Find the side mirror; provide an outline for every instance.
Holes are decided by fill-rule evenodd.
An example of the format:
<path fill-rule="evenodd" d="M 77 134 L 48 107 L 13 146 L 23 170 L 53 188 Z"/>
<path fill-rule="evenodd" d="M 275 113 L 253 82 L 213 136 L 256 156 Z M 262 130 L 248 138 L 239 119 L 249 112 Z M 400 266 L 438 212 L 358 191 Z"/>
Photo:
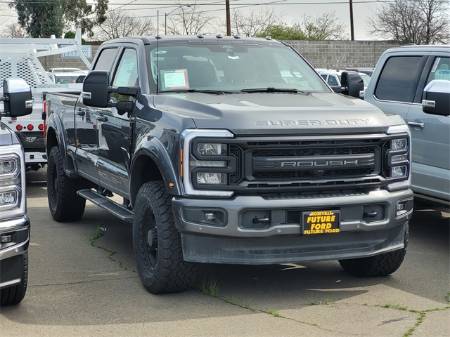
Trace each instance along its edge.
<path fill-rule="evenodd" d="M 360 75 L 356 72 L 342 72 L 341 77 L 342 93 L 346 95 L 358 98 L 360 97 L 360 92 L 364 90 L 364 84 L 363 80 Z"/>
<path fill-rule="evenodd" d="M 30 86 L 22 79 L 18 78 L 11 78 L 3 81 L 3 91 L 4 97 L 0 97 L 0 99 L 4 104 L 4 115 L 10 117 L 17 117 L 31 114 L 33 106 L 32 94 Z"/>
<path fill-rule="evenodd" d="M 342 93 L 342 87 L 340 86 L 330 86 L 332 90 L 336 93 Z"/>
<path fill-rule="evenodd" d="M 93 71 L 88 74 L 84 80 L 83 85 L 83 93 L 82 91 L 83 104 L 90 106 L 104 108 L 108 107 L 110 90 L 109 85 L 109 73 L 104 71 Z"/>
<path fill-rule="evenodd" d="M 430 114 L 446 116 L 450 116 L 450 82 L 445 80 L 433 80 L 425 87 L 424 92 L 422 103 L 422 107 L 424 112 Z"/>
<path fill-rule="evenodd" d="M 81 75 L 77 77 L 76 82 L 77 83 L 83 83 L 86 77 L 86 75 Z"/>

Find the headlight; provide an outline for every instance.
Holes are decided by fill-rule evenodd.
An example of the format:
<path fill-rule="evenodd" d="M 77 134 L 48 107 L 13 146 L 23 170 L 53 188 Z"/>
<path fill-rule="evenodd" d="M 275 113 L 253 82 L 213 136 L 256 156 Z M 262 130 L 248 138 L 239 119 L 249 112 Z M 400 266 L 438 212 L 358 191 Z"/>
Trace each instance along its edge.
<path fill-rule="evenodd" d="M 25 193 L 25 174 L 23 152 L 21 145 L 15 143 L 14 145 L 0 146 L 0 219 L 13 219 L 22 216 L 26 213 Z"/>
<path fill-rule="evenodd" d="M 202 156 L 220 156 L 227 153 L 227 146 L 226 144 L 212 143 L 198 143 L 197 146 L 197 152 Z"/>
<path fill-rule="evenodd" d="M 2 160 L 0 160 L 0 176 L 5 175 L 10 175 L 15 173 L 17 169 L 18 165 L 17 164 L 17 157 L 13 157 L 9 158 L 6 158 Z"/>
<path fill-rule="evenodd" d="M 196 174 L 197 184 L 204 185 L 216 185 L 225 184 L 227 183 L 226 174 L 222 173 L 204 172 L 197 172 Z"/>
<path fill-rule="evenodd" d="M 13 191 L 8 191 L 0 192 L 0 208 L 14 206 L 17 204 L 18 198 L 18 194 L 17 190 L 11 190 Z"/>
<path fill-rule="evenodd" d="M 408 139 L 406 138 L 399 138 L 397 139 L 393 139 L 391 142 L 391 151 L 394 152 L 407 151 L 408 149 Z"/>
<path fill-rule="evenodd" d="M 408 179 L 410 172 L 409 168 L 410 164 L 410 154 L 409 137 L 403 137 L 401 135 L 389 141 L 387 145 L 387 150 L 386 154 L 387 162 L 386 170 L 385 172 L 387 177 L 394 180 L 403 180 Z"/>
<path fill-rule="evenodd" d="M 228 155 L 229 147 L 226 143 L 225 139 L 235 137 L 232 133 L 226 130 L 202 130 L 195 129 L 191 130 L 186 130 L 182 133 L 181 172 L 185 194 L 190 195 L 223 196 L 231 196 L 233 192 L 227 191 L 228 177 L 234 166 L 232 158 Z"/>
<path fill-rule="evenodd" d="M 408 167 L 405 165 L 401 165 L 403 166 L 395 166 L 391 168 L 391 178 L 396 179 L 407 177 L 408 171 Z"/>

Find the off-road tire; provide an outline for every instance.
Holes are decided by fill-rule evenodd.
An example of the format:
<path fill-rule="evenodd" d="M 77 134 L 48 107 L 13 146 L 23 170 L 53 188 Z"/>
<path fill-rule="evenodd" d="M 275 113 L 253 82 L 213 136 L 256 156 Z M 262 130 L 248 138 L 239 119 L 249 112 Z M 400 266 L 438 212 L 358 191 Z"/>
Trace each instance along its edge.
<path fill-rule="evenodd" d="M 21 257 L 23 265 L 23 271 L 21 281 L 19 284 L 6 288 L 0 290 L 0 306 L 7 306 L 16 305 L 21 302 L 25 295 L 27 289 L 28 277 L 28 253 L 24 253 Z"/>
<path fill-rule="evenodd" d="M 401 265 L 404 259 L 406 253 L 406 249 L 402 249 L 382 254 L 371 257 L 356 259 L 339 260 L 340 264 L 345 271 L 354 276 L 361 277 L 380 277 L 387 276 L 395 272 Z"/>
<path fill-rule="evenodd" d="M 64 172 L 63 163 L 63 157 L 57 145 L 50 150 L 48 161 L 47 177 L 48 205 L 53 219 L 59 222 L 75 221 L 80 219 L 84 213 L 86 200 L 76 194 L 77 190 L 82 188 L 83 185 L 80 179 L 73 179 L 66 176 Z"/>
<path fill-rule="evenodd" d="M 183 256 L 180 235 L 175 226 L 171 203 L 171 199 L 162 182 L 154 181 L 143 184 L 138 192 L 134 208 L 135 212 L 133 226 L 133 246 L 137 264 L 137 269 L 142 283 L 149 292 L 155 294 L 178 292 L 185 290 L 193 286 L 197 278 L 197 268 L 195 264 L 188 263 L 183 260 Z"/>

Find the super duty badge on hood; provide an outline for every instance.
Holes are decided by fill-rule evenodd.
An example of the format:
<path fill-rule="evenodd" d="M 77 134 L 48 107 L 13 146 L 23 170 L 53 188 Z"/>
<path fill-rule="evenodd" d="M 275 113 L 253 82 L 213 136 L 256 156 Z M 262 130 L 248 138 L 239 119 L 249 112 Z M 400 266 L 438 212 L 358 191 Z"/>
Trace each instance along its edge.
<path fill-rule="evenodd" d="M 295 126 L 300 127 L 318 127 L 341 126 L 365 126 L 369 125 L 369 119 L 340 119 L 338 120 L 274 120 L 256 121 L 256 126 L 268 126 L 291 127 Z"/>

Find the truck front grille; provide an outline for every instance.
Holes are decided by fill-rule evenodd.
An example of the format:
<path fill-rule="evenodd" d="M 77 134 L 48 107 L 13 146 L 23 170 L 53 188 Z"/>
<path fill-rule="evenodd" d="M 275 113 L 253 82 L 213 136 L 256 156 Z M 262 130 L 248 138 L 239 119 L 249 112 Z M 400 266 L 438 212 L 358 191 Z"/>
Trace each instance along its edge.
<path fill-rule="evenodd" d="M 236 190 L 247 192 L 254 190 L 272 191 L 281 189 L 292 190 L 305 190 L 363 188 L 372 189 L 383 181 L 382 173 L 383 167 L 383 148 L 387 141 L 385 136 L 381 135 L 373 138 L 350 136 L 346 138 L 342 136 L 313 139 L 309 138 L 304 140 L 300 138 L 276 141 L 270 140 L 236 139 L 236 143 L 230 144 L 230 155 L 236 158 L 236 171 L 230 177 L 230 184 L 235 186 Z"/>

